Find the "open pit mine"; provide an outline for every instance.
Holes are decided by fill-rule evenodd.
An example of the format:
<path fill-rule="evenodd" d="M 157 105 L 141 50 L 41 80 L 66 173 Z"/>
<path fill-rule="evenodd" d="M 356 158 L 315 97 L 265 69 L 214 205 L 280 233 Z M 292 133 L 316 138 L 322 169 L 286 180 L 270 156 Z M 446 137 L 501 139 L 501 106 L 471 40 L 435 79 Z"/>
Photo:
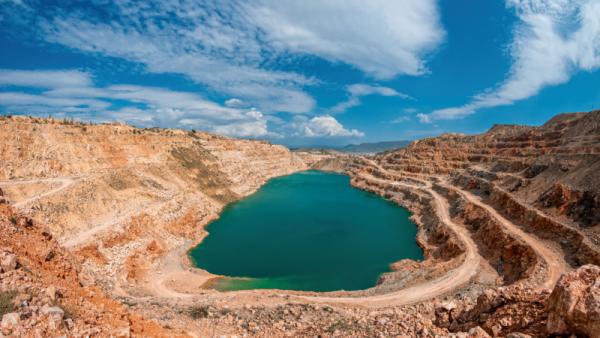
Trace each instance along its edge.
<path fill-rule="evenodd" d="M 170 129 L 143 129 L 121 124 L 89 124 L 45 118 L 6 116 L 0 118 L 0 337 L 402 337 L 600 337 L 600 112 L 559 114 L 541 126 L 497 125 L 480 135 L 446 134 L 413 142 L 404 148 L 368 156 L 296 151 L 262 141 L 235 139 L 198 132 Z M 187 253 L 208 235 L 205 226 L 217 218 L 227 205 L 253 194 L 270 179 L 310 169 L 346 173 L 352 186 L 377 195 L 409 210 L 418 229 L 416 240 L 423 253 L 423 260 L 403 259 L 393 263 L 372 287 L 363 290 L 322 292 L 261 289 L 222 292 L 209 287 L 222 276 L 194 267 Z"/>

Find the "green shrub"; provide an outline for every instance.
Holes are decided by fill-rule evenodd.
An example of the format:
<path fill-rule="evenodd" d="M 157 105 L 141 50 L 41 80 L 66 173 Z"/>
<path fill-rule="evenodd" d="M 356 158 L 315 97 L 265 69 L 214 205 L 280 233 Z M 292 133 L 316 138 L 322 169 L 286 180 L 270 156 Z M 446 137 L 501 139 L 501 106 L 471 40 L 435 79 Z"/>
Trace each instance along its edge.
<path fill-rule="evenodd" d="M 16 296 L 16 291 L 10 291 L 6 292 L 0 292 L 0 319 L 4 314 L 12 312 L 14 308 L 13 305 L 13 301 Z"/>
<path fill-rule="evenodd" d="M 191 307 L 188 312 L 188 315 L 193 319 L 198 319 L 207 318 L 209 315 L 209 307 L 205 305 L 203 306 Z"/>

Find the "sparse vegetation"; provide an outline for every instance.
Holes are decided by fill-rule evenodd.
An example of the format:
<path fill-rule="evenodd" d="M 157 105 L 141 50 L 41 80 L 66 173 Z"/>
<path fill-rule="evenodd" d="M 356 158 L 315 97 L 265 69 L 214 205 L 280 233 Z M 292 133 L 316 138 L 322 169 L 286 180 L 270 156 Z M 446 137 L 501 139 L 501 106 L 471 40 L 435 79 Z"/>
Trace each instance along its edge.
<path fill-rule="evenodd" d="M 0 292 L 0 316 L 1 318 L 4 314 L 12 312 L 14 307 L 13 304 L 14 299 L 16 296 L 16 291 L 8 291 L 6 292 Z"/>
<path fill-rule="evenodd" d="M 200 146 L 185 148 L 183 147 L 174 149 L 171 154 L 180 162 L 182 167 L 195 173 L 195 180 L 199 187 L 210 196 L 222 202 L 230 202 L 236 199 L 235 193 L 223 188 L 230 185 L 229 179 L 219 170 L 217 159 L 205 149 Z"/>
<path fill-rule="evenodd" d="M 209 315 L 209 306 L 205 305 L 201 305 L 203 306 L 192 307 L 189 309 L 188 314 L 192 319 L 198 319 L 207 318 Z"/>
<path fill-rule="evenodd" d="M 75 124 L 74 118 L 70 117 L 66 118 L 64 118 L 62 122 L 63 125 L 71 125 Z"/>
<path fill-rule="evenodd" d="M 341 320 L 339 320 L 330 325 L 327 329 L 327 332 L 332 333 L 336 331 L 336 330 L 341 331 L 347 331 L 352 328 L 352 326 L 346 322 Z"/>

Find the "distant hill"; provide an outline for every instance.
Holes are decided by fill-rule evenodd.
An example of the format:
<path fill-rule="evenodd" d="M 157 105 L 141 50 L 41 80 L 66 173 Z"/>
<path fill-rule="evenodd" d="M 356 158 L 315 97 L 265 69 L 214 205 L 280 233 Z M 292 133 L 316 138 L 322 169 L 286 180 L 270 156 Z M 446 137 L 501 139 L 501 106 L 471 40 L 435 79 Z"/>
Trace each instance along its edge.
<path fill-rule="evenodd" d="M 291 149 L 295 151 L 320 151 L 329 152 L 333 151 L 356 154 L 373 154 L 391 150 L 403 148 L 409 145 L 411 141 L 402 140 L 400 141 L 393 141 L 377 142 L 356 144 L 352 144 L 341 146 L 320 146 L 298 147 L 292 147 Z"/>
<path fill-rule="evenodd" d="M 400 141 L 396 141 L 376 142 L 370 143 L 352 144 L 337 148 L 335 149 L 343 152 L 354 153 L 377 153 L 390 150 L 396 149 L 403 148 L 410 144 L 411 141 L 402 140 Z"/>

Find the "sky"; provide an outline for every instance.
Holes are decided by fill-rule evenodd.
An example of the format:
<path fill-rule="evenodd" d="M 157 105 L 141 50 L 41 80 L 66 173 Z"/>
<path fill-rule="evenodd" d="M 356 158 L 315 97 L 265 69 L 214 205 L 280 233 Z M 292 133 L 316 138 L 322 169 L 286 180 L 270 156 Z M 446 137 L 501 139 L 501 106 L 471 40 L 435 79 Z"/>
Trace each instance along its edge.
<path fill-rule="evenodd" d="M 268 0 L 142 1 L 120 0 L 63 1 L 0 0 L 0 113 L 58 117 L 97 122 L 120 121 L 138 126 L 195 129 L 236 137 L 263 139 L 290 146 L 329 145 L 397 140 L 413 140 L 449 132 L 479 134 L 497 123 L 540 125 L 557 113 L 600 109 L 600 0 L 302 0 Z"/>

